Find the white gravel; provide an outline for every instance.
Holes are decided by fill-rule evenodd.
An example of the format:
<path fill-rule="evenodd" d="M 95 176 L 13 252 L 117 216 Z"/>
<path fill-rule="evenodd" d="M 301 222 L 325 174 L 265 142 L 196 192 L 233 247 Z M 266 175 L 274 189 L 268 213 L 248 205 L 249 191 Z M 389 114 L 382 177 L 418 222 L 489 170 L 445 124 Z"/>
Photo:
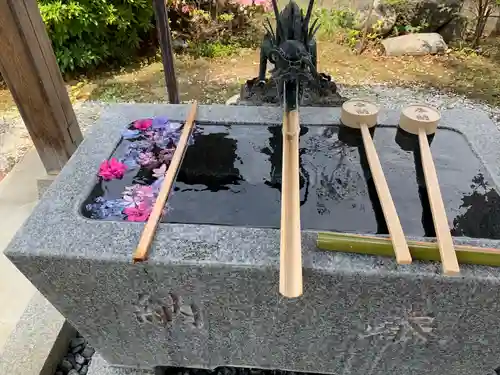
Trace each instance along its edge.
<path fill-rule="evenodd" d="M 370 98 L 386 108 L 399 109 L 406 105 L 421 102 L 429 104 L 441 110 L 460 107 L 481 110 L 489 114 L 493 121 L 500 127 L 500 107 L 493 107 L 487 104 L 469 99 L 463 96 L 450 93 L 445 93 L 436 89 L 422 88 L 418 87 L 414 88 L 395 87 L 386 85 L 346 86 L 339 84 L 339 90 L 342 95 L 349 98 L 356 97 Z M 17 110 L 11 110 L 0 114 L 0 172 L 10 170 L 14 164 L 18 162 L 33 145 L 22 120 Z M 103 102 L 87 101 L 74 104 L 74 109 L 83 132 L 91 126 L 99 117 L 108 104 Z"/>
<path fill-rule="evenodd" d="M 0 172 L 7 172 L 33 147 L 34 147 L 28 132 L 20 115 L 17 109 L 14 109 L 0 113 Z M 83 132 L 91 126 L 96 121 L 107 104 L 99 102 L 80 102 L 73 105 L 78 121 Z"/>
<path fill-rule="evenodd" d="M 488 113 L 497 126 L 500 126 L 500 107 L 493 107 L 483 102 L 469 99 L 464 96 L 451 93 L 446 93 L 436 89 L 415 87 L 417 88 L 392 87 L 385 85 L 377 85 L 360 87 L 359 85 L 355 87 L 338 85 L 340 94 L 349 98 L 358 97 L 369 98 L 379 103 L 379 105 L 389 109 L 400 109 L 406 105 L 418 103 L 425 103 L 435 107 L 442 111 L 447 109 L 456 108 L 466 108 L 480 110 Z"/>

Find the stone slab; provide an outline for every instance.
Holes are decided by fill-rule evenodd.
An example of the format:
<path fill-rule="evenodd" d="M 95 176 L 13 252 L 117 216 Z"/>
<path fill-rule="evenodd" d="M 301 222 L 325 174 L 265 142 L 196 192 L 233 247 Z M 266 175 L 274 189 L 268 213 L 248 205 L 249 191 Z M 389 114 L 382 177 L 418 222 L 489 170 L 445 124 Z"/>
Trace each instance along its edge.
<path fill-rule="evenodd" d="M 29 304 L 9 338 L 0 357 L 0 374 L 19 375 L 53 375 L 60 359 L 66 353 L 69 341 L 77 332 L 67 323 L 65 319 L 38 291 Z"/>
<path fill-rule="evenodd" d="M 55 179 L 57 175 L 47 175 L 37 180 L 38 196 L 41 200 L 41 198 L 45 192 L 50 186 Z"/>
<path fill-rule="evenodd" d="M 20 161 L 0 183 L 0 301 L 4 301 L 0 305 L 0 355 L 23 313 L 35 294 L 36 290 L 26 278 L 2 253 L 18 230 L 30 215 L 38 200 L 36 185 L 36 179 L 46 173 L 36 151 L 30 151 Z"/>
<path fill-rule="evenodd" d="M 95 353 L 90 364 L 87 375 L 153 375 L 156 373 L 153 371 L 145 370 L 112 366 L 102 358 L 102 357 L 99 353 Z"/>
<path fill-rule="evenodd" d="M 394 259 L 318 251 L 315 246 L 315 232 L 305 230 L 302 235 L 305 292 L 303 297 L 293 300 L 284 299 L 278 295 L 279 230 L 173 224 L 160 224 L 147 263 L 135 265 L 130 261 L 144 224 L 88 220 L 79 215 L 79 207 L 91 189 L 100 162 L 111 154 L 125 125 L 136 118 L 163 115 L 182 122 L 188 106 L 126 104 L 110 106 L 48 190 L 32 215 L 10 244 L 6 254 L 59 311 L 84 335 L 110 364 L 151 370 L 156 365 L 209 368 L 227 365 L 337 374 L 402 375 L 454 375 L 487 374 L 499 366 L 500 328 L 500 269 L 482 266 L 461 266 L 461 277 L 443 277 L 439 264 L 417 262 L 407 266 L 397 266 Z M 443 113 L 441 126 L 462 133 L 483 162 L 496 186 L 500 186 L 500 133 L 485 113 L 457 108 Z M 280 108 L 220 106 L 200 106 L 198 120 L 221 123 L 281 124 Z M 339 124 L 339 109 L 305 108 L 301 110 L 301 123 L 312 125 Z M 500 248 L 500 241 L 460 238 L 457 243 Z M 397 111 L 381 111 L 380 124 L 396 126 L 400 117 Z"/>

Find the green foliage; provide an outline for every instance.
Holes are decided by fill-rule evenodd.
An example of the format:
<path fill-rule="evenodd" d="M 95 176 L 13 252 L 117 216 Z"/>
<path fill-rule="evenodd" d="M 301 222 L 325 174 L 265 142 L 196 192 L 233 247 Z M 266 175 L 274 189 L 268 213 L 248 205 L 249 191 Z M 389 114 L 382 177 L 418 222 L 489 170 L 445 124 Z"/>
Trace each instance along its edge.
<path fill-rule="evenodd" d="M 212 42 L 195 42 L 189 43 L 188 49 L 191 55 L 198 57 L 217 58 L 230 56 L 236 54 L 240 50 L 241 46 L 237 41 L 230 43 L 225 43 L 218 41 Z"/>
<path fill-rule="evenodd" d="M 228 2 L 216 9 L 210 7 L 210 2 L 201 1 L 196 4 L 187 4 L 185 0 L 176 6 L 172 3 L 169 13 L 174 38 L 178 38 L 187 42 L 187 49 L 183 51 L 195 57 L 219 58 L 232 55 L 242 48 L 254 48 L 259 46 L 263 38 L 262 17 L 264 10 L 263 6 L 247 5 L 242 5 L 238 1 Z"/>
<path fill-rule="evenodd" d="M 342 10 L 319 8 L 315 14 L 321 24 L 321 27 L 319 33 L 319 37 L 322 38 L 334 39 L 338 42 L 351 48 L 355 48 L 362 36 L 362 31 L 353 28 L 358 21 L 357 19 L 358 15 L 354 11 L 348 10 Z M 368 33 L 367 38 L 368 40 L 372 40 L 376 39 L 378 35 L 375 33 Z"/>
<path fill-rule="evenodd" d="M 143 41 L 150 37 L 148 32 L 153 26 L 153 8 L 150 0 L 38 0 L 41 13 L 51 39 L 60 69 L 65 72 L 91 68 L 108 61 L 122 62 L 134 55 Z"/>
<path fill-rule="evenodd" d="M 319 32 L 319 37 L 330 37 L 339 33 L 339 31 L 346 30 L 350 30 L 354 23 L 356 17 L 355 13 L 349 10 L 342 10 L 332 9 L 320 8 L 315 11 L 315 15 L 321 25 Z"/>

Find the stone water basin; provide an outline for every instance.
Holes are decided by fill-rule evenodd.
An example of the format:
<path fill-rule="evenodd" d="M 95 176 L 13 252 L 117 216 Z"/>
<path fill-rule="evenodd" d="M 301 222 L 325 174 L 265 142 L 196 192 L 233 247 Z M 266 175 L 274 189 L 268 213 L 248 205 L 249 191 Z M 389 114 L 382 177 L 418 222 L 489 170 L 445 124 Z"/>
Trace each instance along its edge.
<path fill-rule="evenodd" d="M 339 127 L 339 108 L 301 108 L 301 199 L 304 295 L 296 299 L 284 299 L 278 294 L 279 248 L 281 110 L 277 108 L 232 106 L 199 106 L 198 128 L 178 175 L 166 214 L 157 230 L 147 263 L 132 264 L 132 256 L 145 223 L 128 222 L 121 211 L 105 218 L 88 209 L 97 199 L 119 200 L 126 186 L 138 183 L 155 184 L 153 173 L 130 168 L 122 179 L 101 183 L 96 176 L 100 163 L 113 155 L 120 159 L 126 143 L 120 138 L 125 126 L 136 119 L 163 115 L 180 122 L 186 117 L 187 105 L 109 105 L 4 253 L 111 365 L 149 369 L 159 366 L 210 368 L 225 366 L 278 369 L 346 375 L 450 375 L 491 374 L 500 364 L 500 269 L 490 267 L 462 264 L 460 277 L 443 277 L 440 263 L 418 262 L 401 267 L 391 258 L 321 251 L 315 247 L 316 231 L 323 230 L 384 234 L 386 230 L 360 146 L 359 136 Z M 496 125 L 482 112 L 458 109 L 443 112 L 441 127 L 432 141 L 432 148 L 455 243 L 500 248 L 497 194 L 500 178 L 500 150 Z M 374 138 L 406 234 L 415 240 L 433 236 L 419 163 L 415 163 L 414 139 L 396 131 L 399 112 L 382 110 Z"/>

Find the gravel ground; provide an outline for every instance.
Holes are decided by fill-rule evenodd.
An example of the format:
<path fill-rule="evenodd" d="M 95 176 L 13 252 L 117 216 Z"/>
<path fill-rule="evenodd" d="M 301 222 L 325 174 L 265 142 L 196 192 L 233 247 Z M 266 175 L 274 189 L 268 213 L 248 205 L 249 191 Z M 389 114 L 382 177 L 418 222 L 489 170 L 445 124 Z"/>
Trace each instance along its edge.
<path fill-rule="evenodd" d="M 488 104 L 470 100 L 463 96 L 442 92 L 436 89 L 392 87 L 387 85 L 359 86 L 354 87 L 339 85 L 340 93 L 346 97 L 364 97 L 373 99 L 385 108 L 397 109 L 403 106 L 417 102 L 424 102 L 443 110 L 461 107 L 486 111 L 500 128 L 500 107 L 492 107 Z M 4 172 L 8 172 L 26 153 L 33 145 L 21 118 L 17 110 L 12 110 L 0 114 L 0 175 Z M 108 104 L 103 102 L 87 101 L 74 104 L 74 109 L 83 132 L 99 118 L 101 113 Z"/>
<path fill-rule="evenodd" d="M 0 174 L 7 172 L 34 146 L 22 119 L 17 109 L 14 109 L 0 113 Z M 74 110 L 81 128 L 84 133 L 99 117 L 102 111 L 107 105 L 106 103 L 94 102 L 79 102 L 74 105 Z"/>
<path fill-rule="evenodd" d="M 493 121 L 500 127 L 500 107 L 493 107 L 487 104 L 469 99 L 463 96 L 450 93 L 446 93 L 437 89 L 414 87 L 416 88 L 393 87 L 386 85 L 360 86 L 353 87 L 349 86 L 338 85 L 341 95 L 349 98 L 356 97 L 366 97 L 376 101 L 381 106 L 388 109 L 399 109 L 404 106 L 417 103 L 425 103 L 441 110 L 456 108 L 465 108 L 481 110 L 489 114 Z"/>
<path fill-rule="evenodd" d="M 81 335 L 77 334 L 77 336 L 72 339 L 69 344 L 67 353 L 59 364 L 54 375 L 87 375 L 91 361 L 95 351 Z"/>

